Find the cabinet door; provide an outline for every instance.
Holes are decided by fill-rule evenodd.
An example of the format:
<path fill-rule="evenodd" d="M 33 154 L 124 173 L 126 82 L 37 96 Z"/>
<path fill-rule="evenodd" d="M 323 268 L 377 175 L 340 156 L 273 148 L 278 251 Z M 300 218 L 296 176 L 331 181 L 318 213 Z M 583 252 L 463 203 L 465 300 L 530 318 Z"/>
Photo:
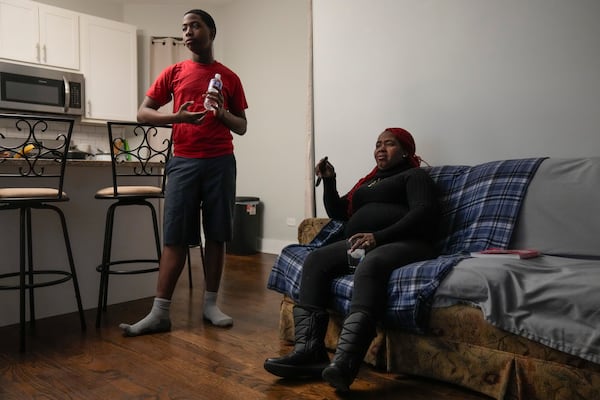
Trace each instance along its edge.
<path fill-rule="evenodd" d="M 79 69 L 79 14 L 58 8 L 40 5 L 39 10 L 40 32 L 40 62 L 46 65 L 74 69 Z"/>
<path fill-rule="evenodd" d="M 32 2 L 21 0 L 0 0 L 0 57 L 25 62 L 38 63 L 40 51 L 39 44 L 39 25 L 37 5 Z"/>
<path fill-rule="evenodd" d="M 24 62 L 79 70 L 79 17 L 77 13 L 59 8 L 44 5 L 24 0 L 0 0 L 0 57 Z"/>
<path fill-rule="evenodd" d="M 80 18 L 81 38 L 81 68 L 86 81 L 85 119 L 94 120 L 112 120 L 135 121 L 138 106 L 137 93 L 137 48 L 136 27 L 131 25 L 82 14 Z"/>

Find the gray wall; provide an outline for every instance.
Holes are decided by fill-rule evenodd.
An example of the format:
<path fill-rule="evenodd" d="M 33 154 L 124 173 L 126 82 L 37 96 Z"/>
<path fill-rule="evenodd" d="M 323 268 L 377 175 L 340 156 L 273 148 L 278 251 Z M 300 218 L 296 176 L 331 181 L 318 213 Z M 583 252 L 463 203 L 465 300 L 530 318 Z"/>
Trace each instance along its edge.
<path fill-rule="evenodd" d="M 140 96 L 149 86 L 147 64 L 148 41 L 150 36 L 181 36 L 181 22 L 184 12 L 192 8 L 203 8 L 212 14 L 217 23 L 217 34 L 215 42 L 215 57 L 235 71 L 242 79 L 249 105 L 247 112 L 248 132 L 243 136 L 233 135 L 238 169 L 237 192 L 238 196 L 257 196 L 262 201 L 262 222 L 259 247 L 265 252 L 278 253 L 283 246 L 296 241 L 297 225 L 288 225 L 289 217 L 298 223 L 305 217 L 304 211 L 305 147 L 306 120 L 308 113 L 308 0 L 245 0 L 229 2 L 216 7 L 201 1 L 179 2 L 174 5 L 129 5 L 124 8 L 124 20 L 139 27 L 141 40 L 141 73 Z"/>
<path fill-rule="evenodd" d="M 431 164 L 470 164 L 499 159 L 535 156 L 569 157 L 598 156 L 600 149 L 600 4 L 597 0 L 505 0 L 501 1 L 461 0 L 392 0 L 362 1 L 329 0 L 314 2 L 315 111 L 316 157 L 327 155 L 337 168 L 340 191 L 345 191 L 375 166 L 372 153 L 377 135 L 387 127 L 400 126 L 412 132 L 416 139 L 418 153 Z"/>
<path fill-rule="evenodd" d="M 41 3 L 72 10 L 77 12 L 84 13 L 118 21 L 122 21 L 123 17 L 123 7 L 121 2 L 108 0 L 99 1 L 93 0 L 32 0 Z"/>
<path fill-rule="evenodd" d="M 315 125 L 317 158 L 327 154 L 337 167 L 342 192 L 373 167 L 372 151 L 376 135 L 387 126 L 403 126 L 416 136 L 418 152 L 431 164 L 471 164 L 494 159 L 536 156 L 571 157 L 597 155 L 600 147 L 600 54 L 600 3 L 596 0 L 315 0 L 314 5 L 315 69 Z M 146 53 L 149 36 L 180 35 L 181 14 L 191 8 L 205 8 L 214 15 L 219 31 L 215 44 L 217 57 L 236 71 L 244 81 L 249 103 L 247 136 L 235 138 L 238 167 L 238 194 L 259 196 L 264 204 L 262 251 L 277 253 L 282 246 L 296 240 L 296 227 L 286 225 L 289 217 L 299 222 L 305 216 L 304 181 L 306 177 L 305 138 L 310 107 L 308 98 L 309 0 L 164 1 L 164 5 L 138 0 L 117 10 L 112 2 L 94 2 L 90 0 L 44 0 L 43 2 L 124 21 L 140 27 L 140 96 L 147 87 Z"/>
<path fill-rule="evenodd" d="M 184 12 L 194 8 L 202 8 L 212 14 L 216 21 L 218 32 L 215 44 L 215 57 L 236 71 L 243 81 L 249 103 L 248 116 L 248 132 L 244 137 L 233 136 L 238 166 L 237 195 L 260 197 L 263 208 L 259 247 L 265 252 L 278 253 L 283 246 L 296 241 L 297 224 L 304 218 L 304 188 L 302 183 L 306 176 L 305 147 L 306 122 L 309 112 L 307 97 L 308 77 L 309 0 L 222 0 L 162 1 L 124 1 L 124 6 L 117 5 L 120 1 L 95 2 L 91 0 L 42 0 L 41 2 L 132 24 L 138 26 L 139 62 L 139 91 L 140 101 L 149 84 L 148 54 L 150 36 L 181 36 L 181 21 Z"/>

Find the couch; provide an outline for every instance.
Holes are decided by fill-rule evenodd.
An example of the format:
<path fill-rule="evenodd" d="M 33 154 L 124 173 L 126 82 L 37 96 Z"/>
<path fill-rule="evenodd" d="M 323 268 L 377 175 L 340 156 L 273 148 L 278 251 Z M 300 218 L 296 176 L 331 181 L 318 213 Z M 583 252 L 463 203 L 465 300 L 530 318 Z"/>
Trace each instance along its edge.
<path fill-rule="evenodd" d="M 399 300 L 393 293 L 404 290 L 401 279 L 390 279 L 388 309 L 364 361 L 393 373 L 401 373 L 436 379 L 459 385 L 497 399 L 598 399 L 600 393 L 600 158 L 545 159 L 506 160 L 471 166 L 445 166 L 427 168 L 440 188 L 440 202 L 444 211 L 439 237 L 440 257 L 454 261 L 419 290 L 417 306 L 407 310 L 396 307 Z M 295 267 L 287 269 L 281 266 L 290 257 L 288 247 L 281 252 L 269 276 L 268 288 L 282 293 L 279 330 L 281 339 L 293 342 L 294 332 L 292 310 L 297 294 L 303 256 L 315 247 L 339 238 L 339 222 L 323 218 L 308 218 L 298 226 L 298 245 L 287 246 L 295 252 Z M 351 276 L 343 276 L 332 283 L 332 299 L 326 345 L 331 351 L 335 348 L 351 293 Z M 490 247 L 538 249 L 543 255 L 534 259 L 473 258 L 470 253 Z M 394 271 L 422 271 L 428 262 L 415 266 L 411 264 Z M 507 188 L 517 182 L 521 187 L 519 196 L 507 194 Z M 502 214 L 507 207 L 503 197 L 513 202 L 512 216 Z M 489 211 L 473 212 L 473 204 L 486 203 Z M 502 175 L 494 176 L 488 171 L 507 166 Z M 529 170 L 525 173 L 514 165 L 527 161 Z M 478 234 L 465 233 L 477 229 Z"/>

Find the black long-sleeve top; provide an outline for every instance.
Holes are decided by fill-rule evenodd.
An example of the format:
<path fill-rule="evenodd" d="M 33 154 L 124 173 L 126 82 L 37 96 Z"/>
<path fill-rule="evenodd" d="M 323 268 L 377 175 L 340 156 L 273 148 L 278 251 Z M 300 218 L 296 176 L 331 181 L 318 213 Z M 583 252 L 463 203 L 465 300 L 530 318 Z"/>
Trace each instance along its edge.
<path fill-rule="evenodd" d="M 340 197 L 337 190 L 335 178 L 327 178 L 323 179 L 324 187 L 324 203 L 328 216 L 335 219 L 346 221 L 345 236 L 349 237 L 356 233 L 373 233 L 378 245 L 406 239 L 420 239 L 429 241 L 433 240 L 437 231 L 440 213 L 435 184 L 427 172 L 420 168 L 408 168 L 403 164 L 388 170 L 378 171 L 373 178 L 363 183 L 354 193 L 352 200 L 353 213 L 349 216 L 347 195 Z"/>

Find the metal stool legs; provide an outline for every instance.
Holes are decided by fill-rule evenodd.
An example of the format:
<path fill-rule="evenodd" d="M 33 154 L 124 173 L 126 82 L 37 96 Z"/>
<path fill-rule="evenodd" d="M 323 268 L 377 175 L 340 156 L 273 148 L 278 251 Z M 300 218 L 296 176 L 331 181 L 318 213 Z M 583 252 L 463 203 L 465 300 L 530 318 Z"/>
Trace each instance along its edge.
<path fill-rule="evenodd" d="M 188 276 L 189 288 L 192 289 L 193 287 L 192 274 L 191 257 L 191 253 L 190 251 L 191 247 L 197 247 L 195 246 L 188 246 L 187 253 L 188 272 Z M 204 251 L 201 237 L 200 239 L 199 247 L 200 253 L 203 270 L 205 266 L 204 253 Z"/>
<path fill-rule="evenodd" d="M 29 315 L 31 328 L 35 330 L 35 301 L 34 288 L 45 287 L 59 284 L 71 280 L 73 284 L 82 331 L 86 331 L 86 324 L 72 251 L 65 218 L 63 212 L 57 207 L 46 204 L 38 204 L 20 208 L 20 267 L 18 273 L 5 274 L 3 277 L 19 275 L 19 287 L 1 287 L 5 289 L 19 289 L 20 317 L 20 351 L 24 353 L 26 346 L 26 291 L 29 291 Z M 54 211 L 60 219 L 69 266 L 69 271 L 59 270 L 34 270 L 31 209 L 44 209 Z M 58 277 L 51 280 L 35 283 L 35 275 L 50 275 Z"/>
<path fill-rule="evenodd" d="M 161 254 L 161 248 L 157 215 L 154 206 L 148 200 L 137 200 L 133 201 L 119 200 L 109 206 L 106 217 L 102 264 L 97 267 L 97 271 L 101 273 L 98 300 L 98 305 L 96 319 L 96 327 L 100 327 L 102 313 L 107 310 L 109 277 L 112 274 L 138 274 L 158 271 Z M 144 206 L 149 208 L 152 216 L 153 231 L 156 250 L 156 259 L 135 259 L 111 260 L 112 241 L 114 226 L 115 212 L 117 208 L 122 206 Z M 112 266 L 123 264 L 133 264 L 136 263 L 156 263 L 155 267 L 126 270 L 117 270 L 111 269 Z"/>
<path fill-rule="evenodd" d="M 188 274 L 188 285 L 191 290 L 193 287 L 192 277 L 191 264 L 191 257 L 190 246 L 188 246 L 187 250 L 187 254 Z"/>

